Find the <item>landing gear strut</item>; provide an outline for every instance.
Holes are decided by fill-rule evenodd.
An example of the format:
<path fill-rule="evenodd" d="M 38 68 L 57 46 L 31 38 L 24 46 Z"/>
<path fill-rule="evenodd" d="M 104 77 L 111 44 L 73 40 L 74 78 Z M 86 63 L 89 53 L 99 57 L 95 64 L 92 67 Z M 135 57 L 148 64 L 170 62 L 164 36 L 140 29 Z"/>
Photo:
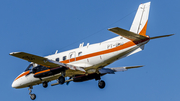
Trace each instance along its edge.
<path fill-rule="evenodd" d="M 64 84 L 65 82 L 65 76 L 64 78 L 65 74 L 65 71 L 63 71 L 62 70 L 61 75 L 58 79 L 58 83 L 60 84 Z"/>
<path fill-rule="evenodd" d="M 36 99 L 36 95 L 35 94 L 31 94 L 32 90 L 30 90 L 34 88 L 31 86 L 30 86 L 28 90 L 29 90 L 29 94 L 31 99 L 34 100 Z"/>
<path fill-rule="evenodd" d="M 103 89 L 105 86 L 105 82 L 102 80 L 101 79 L 100 75 L 99 75 L 95 77 L 95 80 L 99 80 L 98 83 L 99 88 Z"/>

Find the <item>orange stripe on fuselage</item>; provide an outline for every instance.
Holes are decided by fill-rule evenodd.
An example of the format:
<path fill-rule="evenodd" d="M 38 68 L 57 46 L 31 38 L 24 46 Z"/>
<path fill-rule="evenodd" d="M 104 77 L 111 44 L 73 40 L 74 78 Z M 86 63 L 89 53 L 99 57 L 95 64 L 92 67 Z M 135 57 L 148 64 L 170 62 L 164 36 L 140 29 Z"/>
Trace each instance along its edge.
<path fill-rule="evenodd" d="M 14 81 L 22 77 L 23 76 L 27 75 L 27 73 L 28 75 L 30 71 L 31 70 L 27 71 L 18 76 Z"/>
<path fill-rule="evenodd" d="M 48 70 L 45 70 L 35 73 L 35 75 L 46 72 L 50 71 L 50 69 L 46 69 Z"/>
<path fill-rule="evenodd" d="M 146 32 L 147 26 L 148 20 L 139 34 L 140 35 L 147 37 L 146 36 Z"/>
<path fill-rule="evenodd" d="M 111 49 L 106 50 L 98 52 L 93 53 L 78 57 L 75 58 L 77 59 L 73 58 L 68 60 L 62 61 L 60 62 L 63 63 L 69 63 L 70 60 L 70 62 L 82 60 L 88 58 L 96 56 L 110 53 L 121 50 L 125 49 L 140 43 L 145 41 L 149 40 L 148 36 L 147 39 L 136 42 L 130 41 L 124 44 Z M 14 80 L 16 80 L 21 77 L 28 74 L 30 71 L 30 70 L 26 72 L 25 72 L 19 76 Z M 45 70 L 35 73 L 35 75 L 50 71 L 50 69 L 46 69 L 48 70 Z"/>
<path fill-rule="evenodd" d="M 125 49 L 135 45 L 141 42 L 143 42 L 147 40 L 148 38 L 147 39 L 139 41 L 140 42 L 136 42 L 130 41 L 124 44 L 114 48 L 102 51 L 94 53 L 89 54 L 82 56 L 76 57 L 76 60 L 75 58 L 63 61 L 60 62 L 63 63 L 70 63 L 71 62 L 80 60 L 92 57 L 105 54 L 117 51 Z"/>

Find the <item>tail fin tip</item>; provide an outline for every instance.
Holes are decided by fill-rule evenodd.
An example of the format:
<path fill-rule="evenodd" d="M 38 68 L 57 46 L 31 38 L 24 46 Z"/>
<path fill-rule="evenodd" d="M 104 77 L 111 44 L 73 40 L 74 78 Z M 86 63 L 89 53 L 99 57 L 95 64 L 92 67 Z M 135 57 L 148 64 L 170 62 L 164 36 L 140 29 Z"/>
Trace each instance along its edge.
<path fill-rule="evenodd" d="M 147 3 L 140 4 L 136 13 L 135 17 L 131 26 L 130 31 L 141 35 L 146 36 L 146 31 L 148 20 L 149 13 L 150 7 L 151 2 L 147 2 Z"/>

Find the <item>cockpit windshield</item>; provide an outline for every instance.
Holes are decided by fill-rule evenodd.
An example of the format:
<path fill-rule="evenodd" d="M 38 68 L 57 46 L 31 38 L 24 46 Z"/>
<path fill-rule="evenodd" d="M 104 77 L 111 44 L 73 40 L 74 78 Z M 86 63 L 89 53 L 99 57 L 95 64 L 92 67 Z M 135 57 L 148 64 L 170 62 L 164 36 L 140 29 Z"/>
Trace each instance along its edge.
<path fill-rule="evenodd" d="M 31 70 L 31 72 L 35 72 L 33 73 L 40 71 L 48 69 L 47 67 L 42 66 L 35 63 L 30 63 L 28 67 L 27 67 L 25 71 Z"/>
<path fill-rule="evenodd" d="M 33 64 L 31 63 L 26 69 L 25 71 L 31 70 L 33 68 Z"/>

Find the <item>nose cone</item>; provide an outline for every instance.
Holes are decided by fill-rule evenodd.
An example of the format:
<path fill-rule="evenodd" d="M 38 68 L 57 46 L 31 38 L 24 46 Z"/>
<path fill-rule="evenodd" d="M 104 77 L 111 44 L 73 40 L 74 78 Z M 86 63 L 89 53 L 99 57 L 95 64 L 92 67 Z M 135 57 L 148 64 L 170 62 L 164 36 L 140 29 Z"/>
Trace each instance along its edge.
<path fill-rule="evenodd" d="M 29 74 L 30 71 L 27 71 L 22 73 L 13 81 L 12 86 L 14 88 L 22 88 L 27 86 L 25 86 L 23 85 L 27 83 L 24 82 L 28 80 L 25 79 L 28 79 L 24 76 L 28 74 Z"/>
<path fill-rule="evenodd" d="M 12 84 L 13 89 L 14 88 L 18 88 L 19 85 L 15 80 Z"/>

